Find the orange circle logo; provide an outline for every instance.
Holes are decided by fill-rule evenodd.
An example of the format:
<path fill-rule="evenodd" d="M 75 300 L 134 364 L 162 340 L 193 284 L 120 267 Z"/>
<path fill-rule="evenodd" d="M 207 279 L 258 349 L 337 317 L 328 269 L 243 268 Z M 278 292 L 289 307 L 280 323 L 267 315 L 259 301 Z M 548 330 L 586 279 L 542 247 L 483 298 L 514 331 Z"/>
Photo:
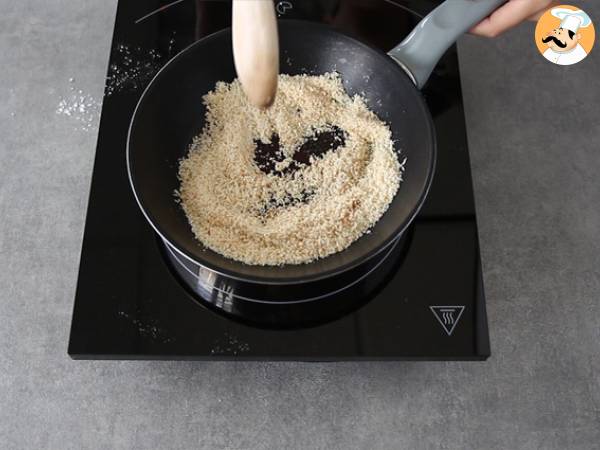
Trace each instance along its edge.
<path fill-rule="evenodd" d="M 549 61 L 558 65 L 570 65 L 575 64 L 586 58 L 593 48 L 595 37 L 595 30 L 591 18 L 582 10 L 577 7 L 568 5 L 561 5 L 547 10 L 538 21 L 535 32 L 535 42 L 540 53 Z"/>

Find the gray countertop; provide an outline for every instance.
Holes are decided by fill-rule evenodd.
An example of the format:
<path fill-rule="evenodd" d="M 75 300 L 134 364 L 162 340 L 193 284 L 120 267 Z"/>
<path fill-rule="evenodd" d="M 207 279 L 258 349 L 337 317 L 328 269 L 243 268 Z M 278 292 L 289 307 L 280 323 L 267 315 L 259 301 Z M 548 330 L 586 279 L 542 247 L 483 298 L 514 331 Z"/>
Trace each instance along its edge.
<path fill-rule="evenodd" d="M 70 361 L 66 351 L 102 93 L 117 0 L 103 1 L 34 0 L 0 1 L 0 269 L 0 448 L 97 448 L 423 448 L 592 449 L 600 442 L 600 48 L 574 67 L 553 66 L 538 55 L 532 41 L 533 25 L 527 24 L 493 41 L 466 36 L 460 43 L 464 93 L 477 205 L 493 355 L 486 363 L 231 363 Z M 84 112 L 63 113 L 75 94 L 86 97 Z M 582 1 L 580 5 L 600 22 L 600 4 Z"/>

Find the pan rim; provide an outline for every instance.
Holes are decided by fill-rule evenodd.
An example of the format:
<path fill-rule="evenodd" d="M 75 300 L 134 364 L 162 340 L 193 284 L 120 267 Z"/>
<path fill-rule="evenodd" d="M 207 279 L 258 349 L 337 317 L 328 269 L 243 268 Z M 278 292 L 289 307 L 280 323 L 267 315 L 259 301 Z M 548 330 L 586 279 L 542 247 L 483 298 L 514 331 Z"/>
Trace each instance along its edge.
<path fill-rule="evenodd" d="M 159 221 L 146 206 L 143 197 L 137 192 L 131 161 L 131 141 L 132 133 L 140 107 L 145 100 L 149 91 L 153 88 L 157 80 L 180 59 L 197 46 L 231 33 L 231 26 L 211 34 L 189 45 L 168 61 L 155 75 L 144 89 L 135 107 L 129 124 L 126 147 L 126 161 L 129 183 L 137 204 L 146 220 L 157 234 L 182 256 L 194 264 L 235 280 L 266 285 L 296 285 L 330 278 L 357 267 L 383 252 L 400 236 L 405 232 L 419 212 L 427 197 L 434 177 L 437 160 L 437 139 L 432 117 L 428 107 L 419 90 L 415 85 L 419 105 L 424 112 L 426 125 L 430 138 L 429 146 L 430 150 L 430 157 L 423 189 L 411 211 L 398 226 L 394 232 L 389 234 L 381 244 L 360 257 L 338 267 L 310 275 L 303 275 L 292 277 L 276 277 L 245 275 L 216 265 L 203 259 L 200 255 L 192 253 L 165 232 Z M 384 52 L 335 29 L 330 26 L 309 21 L 292 19 L 279 20 L 278 26 L 284 24 L 294 26 L 311 27 L 333 34 L 339 35 L 370 52 L 374 52 L 388 60 L 395 69 L 412 83 L 402 67 L 392 58 Z M 279 267 L 294 266 L 309 266 L 313 262 L 304 264 L 275 266 L 263 266 L 275 270 Z M 337 252 L 318 260 L 323 260 L 341 253 Z M 236 263 L 246 265 L 241 261 L 230 260 Z M 197 249 L 202 249 L 200 241 Z M 354 245 L 356 241 L 349 246 Z"/>

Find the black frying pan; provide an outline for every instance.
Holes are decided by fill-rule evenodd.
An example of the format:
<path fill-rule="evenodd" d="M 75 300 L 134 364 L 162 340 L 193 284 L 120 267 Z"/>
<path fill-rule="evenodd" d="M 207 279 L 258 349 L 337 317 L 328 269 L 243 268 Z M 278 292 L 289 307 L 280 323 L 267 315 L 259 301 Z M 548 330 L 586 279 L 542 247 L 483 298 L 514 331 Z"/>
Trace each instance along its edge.
<path fill-rule="evenodd" d="M 201 266 L 231 278 L 258 283 L 275 284 L 303 283 L 337 275 L 361 264 L 383 251 L 400 236 L 415 216 L 426 197 L 434 172 L 436 145 L 431 116 L 418 89 L 426 80 L 439 57 L 458 36 L 502 2 L 498 0 L 448 0 L 425 19 L 409 37 L 388 55 L 320 24 L 297 21 L 279 21 L 280 47 L 282 54 L 281 72 L 292 75 L 304 73 L 318 74 L 334 71 L 341 73 L 348 94 L 363 94 L 371 109 L 390 126 L 399 158 L 407 160 L 402 184 L 388 210 L 368 234 L 362 237 L 345 250 L 309 264 L 273 267 L 248 265 L 224 257 L 202 246 L 195 238 L 182 209 L 175 201 L 174 192 L 178 187 L 178 162 L 187 152 L 192 139 L 203 130 L 205 112 L 201 97 L 214 88 L 217 81 L 231 82 L 236 76 L 233 61 L 230 29 L 221 31 L 196 42 L 172 59 L 155 77 L 142 95 L 131 123 L 127 153 L 128 170 L 133 191 L 143 213 L 159 235 L 184 257 Z"/>

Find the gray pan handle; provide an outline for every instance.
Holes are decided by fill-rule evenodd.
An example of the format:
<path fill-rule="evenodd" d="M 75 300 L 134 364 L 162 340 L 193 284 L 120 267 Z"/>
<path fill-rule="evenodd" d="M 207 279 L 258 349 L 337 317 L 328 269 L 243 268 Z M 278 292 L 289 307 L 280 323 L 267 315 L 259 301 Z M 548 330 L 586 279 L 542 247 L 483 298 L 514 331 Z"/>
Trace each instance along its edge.
<path fill-rule="evenodd" d="M 423 87 L 437 63 L 446 50 L 463 34 L 505 2 L 507 0 L 446 0 L 423 19 L 405 39 L 387 54 L 398 62 L 409 75 L 419 89 Z"/>

